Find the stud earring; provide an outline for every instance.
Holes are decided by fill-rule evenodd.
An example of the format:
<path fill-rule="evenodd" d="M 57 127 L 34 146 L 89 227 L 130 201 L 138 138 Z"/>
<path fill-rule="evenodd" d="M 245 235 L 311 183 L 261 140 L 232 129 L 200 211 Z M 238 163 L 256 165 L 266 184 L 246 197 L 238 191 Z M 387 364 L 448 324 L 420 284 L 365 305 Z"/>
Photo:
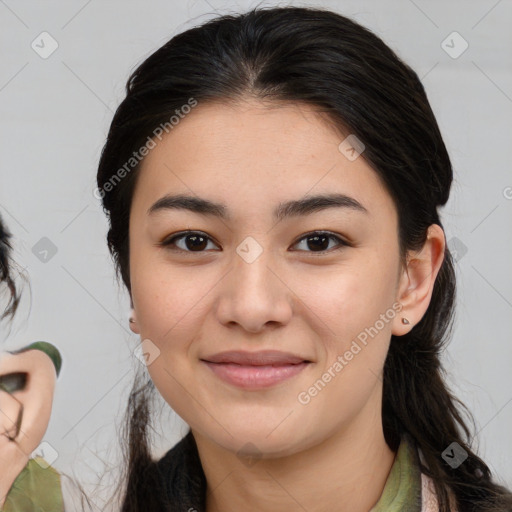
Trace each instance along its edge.
<path fill-rule="evenodd" d="M 404 317 L 402 319 L 402 323 L 405 325 L 409 325 L 410 323 L 408 319 Z"/>

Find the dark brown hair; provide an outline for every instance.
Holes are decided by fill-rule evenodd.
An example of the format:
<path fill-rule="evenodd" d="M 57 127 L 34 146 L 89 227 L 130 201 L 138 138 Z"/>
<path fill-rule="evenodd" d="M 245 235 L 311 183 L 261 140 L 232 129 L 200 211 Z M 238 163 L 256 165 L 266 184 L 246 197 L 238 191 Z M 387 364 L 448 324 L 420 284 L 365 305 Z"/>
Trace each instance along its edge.
<path fill-rule="evenodd" d="M 3 310 L 0 310 L 0 320 L 1 320 L 7 317 L 13 317 L 19 303 L 20 298 L 12 273 L 12 261 L 11 256 L 12 246 L 10 241 L 11 235 L 0 217 L 0 285 L 5 284 L 7 288 L 9 296 L 7 304 Z"/>
<path fill-rule="evenodd" d="M 452 169 L 449 157 L 424 89 L 416 73 L 406 64 L 375 34 L 344 16 L 322 9 L 287 7 L 252 10 L 244 14 L 222 16 L 177 35 L 148 57 L 129 77 L 125 97 L 116 112 L 99 163 L 97 183 L 109 221 L 108 245 L 125 286 L 130 290 L 128 235 L 130 208 L 139 166 L 135 166 L 114 183 L 112 178 L 154 131 L 192 98 L 200 105 L 212 101 L 232 102 L 251 96 L 265 101 L 306 103 L 327 114 L 334 125 L 357 136 L 365 145 L 363 157 L 382 179 L 394 201 L 399 217 L 399 236 L 402 253 L 422 247 L 430 224 L 442 225 L 437 210 L 448 201 L 452 178 Z M 392 450 L 397 450 L 400 440 L 408 433 L 422 453 L 426 464 L 420 470 L 433 479 L 442 512 L 449 511 L 448 490 L 453 491 L 459 511 L 512 511 L 512 497 L 505 488 L 492 481 L 489 467 L 470 449 L 470 434 L 462 413 L 472 416 L 452 394 L 445 383 L 440 358 L 451 327 L 455 294 L 455 274 L 450 254 L 448 248 L 436 281 L 430 305 L 422 320 L 407 334 L 399 338 L 393 336 L 384 369 L 383 402 L 383 424 L 386 441 Z M 151 456 L 148 438 L 150 381 L 134 386 L 128 409 L 127 482 L 125 487 L 123 511 L 152 511 L 160 507 L 154 486 L 160 486 L 156 464 Z M 186 449 L 190 463 L 180 469 L 185 471 L 200 504 L 205 489 L 202 470 L 192 438 L 187 438 Z M 452 442 L 456 442 L 468 452 L 468 458 L 454 469 L 443 460 L 442 453 Z M 188 505 L 170 497 L 172 510 L 180 510 Z M 185 460 L 176 454 L 176 465 Z"/>

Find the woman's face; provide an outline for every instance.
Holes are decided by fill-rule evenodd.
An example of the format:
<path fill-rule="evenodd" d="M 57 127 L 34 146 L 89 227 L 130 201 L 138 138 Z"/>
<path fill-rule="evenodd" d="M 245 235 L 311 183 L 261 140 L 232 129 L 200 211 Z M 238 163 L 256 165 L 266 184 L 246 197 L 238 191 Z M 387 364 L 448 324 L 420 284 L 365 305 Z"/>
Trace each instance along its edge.
<path fill-rule="evenodd" d="M 134 194 L 130 218 L 130 271 L 135 320 L 133 330 L 141 335 L 148 358 L 150 375 L 162 396 L 194 431 L 234 453 L 250 443 L 257 452 L 272 457 L 295 453 L 321 442 L 328 437 L 356 428 L 360 430 L 381 428 L 382 371 L 392 332 L 399 328 L 398 287 L 401 279 L 397 215 L 392 199 L 371 167 L 342 141 L 342 137 L 307 105 L 286 105 L 270 108 L 254 100 L 238 105 L 200 104 L 145 157 Z M 181 206 L 171 199 L 178 195 L 222 206 L 197 209 Z M 314 196 L 338 196 L 338 204 L 321 199 L 310 202 Z M 261 356 L 260 351 L 279 351 L 270 361 Z M 191 230 L 193 235 L 170 240 L 173 236 Z M 238 352 L 216 360 L 220 353 Z M 319 231 L 328 231 L 333 237 L 322 237 Z"/>

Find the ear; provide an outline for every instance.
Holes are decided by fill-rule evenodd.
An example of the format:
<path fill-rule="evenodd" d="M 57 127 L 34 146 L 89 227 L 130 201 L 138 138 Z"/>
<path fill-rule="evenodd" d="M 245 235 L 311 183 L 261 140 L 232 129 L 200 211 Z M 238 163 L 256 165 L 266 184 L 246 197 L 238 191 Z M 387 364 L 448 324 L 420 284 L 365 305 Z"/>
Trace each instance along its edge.
<path fill-rule="evenodd" d="M 136 334 L 140 334 L 140 332 L 137 321 L 137 318 L 136 313 L 134 308 L 133 310 L 133 303 L 129 320 L 129 326 L 132 332 Z"/>
<path fill-rule="evenodd" d="M 428 228 L 426 240 L 421 250 L 408 252 L 405 266 L 402 270 L 397 289 L 397 301 L 401 303 L 402 309 L 399 315 L 395 316 L 392 327 L 392 335 L 401 336 L 409 332 L 423 317 L 430 303 L 436 278 L 443 262 L 446 243 L 444 232 L 438 224 L 433 224 Z M 403 317 L 409 321 L 408 325 L 402 322 Z"/>

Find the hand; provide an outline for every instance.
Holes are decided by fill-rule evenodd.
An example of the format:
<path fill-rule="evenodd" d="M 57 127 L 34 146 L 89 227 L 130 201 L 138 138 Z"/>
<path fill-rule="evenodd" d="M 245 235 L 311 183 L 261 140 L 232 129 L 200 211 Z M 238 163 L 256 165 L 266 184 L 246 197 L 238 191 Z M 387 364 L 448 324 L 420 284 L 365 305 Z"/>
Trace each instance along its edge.
<path fill-rule="evenodd" d="M 26 373 L 26 382 L 23 388 L 12 391 L 10 397 L 4 395 L 0 401 L 7 404 L 11 398 L 8 414 L 13 417 L 16 403 L 15 399 L 21 404 L 22 412 L 18 435 L 12 439 L 16 432 L 16 418 L 12 417 L 8 418 L 4 415 L 0 425 L 7 425 L 12 426 L 8 433 L 0 432 L 0 507 L 3 506 L 6 495 L 19 474 L 27 464 L 31 454 L 41 442 L 47 429 L 50 418 L 57 375 L 60 368 L 60 355 L 52 345 L 37 343 L 15 353 L 0 353 L 0 375 L 7 382 L 6 376 L 18 373 Z M 0 393 L 9 394 L 4 389 Z M 52 357 L 48 355 L 49 349 Z"/>

